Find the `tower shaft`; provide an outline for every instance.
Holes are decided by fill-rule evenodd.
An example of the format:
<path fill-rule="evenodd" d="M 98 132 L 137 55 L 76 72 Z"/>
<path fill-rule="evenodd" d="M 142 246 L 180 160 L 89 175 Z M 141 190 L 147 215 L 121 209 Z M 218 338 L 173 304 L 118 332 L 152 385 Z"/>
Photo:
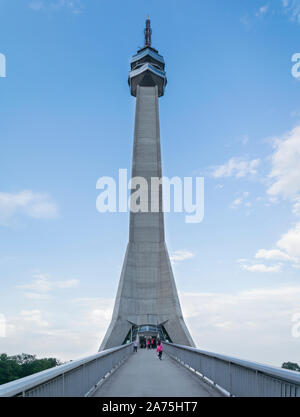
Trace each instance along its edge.
<path fill-rule="evenodd" d="M 194 345 L 191 337 L 183 319 L 173 275 L 164 237 L 164 221 L 161 206 L 158 213 L 130 213 L 130 236 L 122 271 L 111 324 L 101 346 L 101 350 L 122 344 L 132 325 L 138 326 L 149 325 L 159 326 L 163 325 L 172 340 L 178 344 L 189 345 Z M 161 161 L 158 96 L 158 87 L 143 87 L 137 86 L 137 92 L 135 126 L 132 172 L 132 177 L 139 176 L 144 177 L 151 185 L 151 177 L 162 177 Z M 162 197 L 160 192 L 160 202 Z"/>
<path fill-rule="evenodd" d="M 135 126 L 132 167 L 132 178 L 140 177 L 146 179 L 148 186 L 148 213 L 135 213 L 131 211 L 130 216 L 130 230 L 129 241 L 133 243 L 157 243 L 164 242 L 164 221 L 162 209 L 162 188 L 159 186 L 159 194 L 155 195 L 151 194 L 151 178 L 162 178 L 161 155 L 159 117 L 159 108 L 157 87 L 142 87 L 138 86 L 136 101 Z M 154 199 L 157 200 L 158 212 L 151 212 L 151 205 Z"/>

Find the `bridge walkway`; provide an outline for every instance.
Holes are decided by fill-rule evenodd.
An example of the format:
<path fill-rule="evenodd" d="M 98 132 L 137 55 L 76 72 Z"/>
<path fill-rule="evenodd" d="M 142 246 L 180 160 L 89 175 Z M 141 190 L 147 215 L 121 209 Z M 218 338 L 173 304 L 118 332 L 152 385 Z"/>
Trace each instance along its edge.
<path fill-rule="evenodd" d="M 126 362 L 114 373 L 107 380 L 94 394 L 95 397 L 179 397 L 218 397 L 222 395 L 219 392 L 207 384 L 199 377 L 171 358 L 164 353 L 161 362 L 158 358 L 155 350 L 139 349 L 137 353 L 132 354 Z"/>

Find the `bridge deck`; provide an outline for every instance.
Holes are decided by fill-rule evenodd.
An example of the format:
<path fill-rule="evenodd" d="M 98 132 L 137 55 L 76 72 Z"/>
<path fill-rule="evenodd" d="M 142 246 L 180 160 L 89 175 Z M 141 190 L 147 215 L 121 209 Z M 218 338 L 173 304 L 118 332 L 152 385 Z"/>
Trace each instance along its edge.
<path fill-rule="evenodd" d="M 139 349 L 137 353 L 133 354 L 129 358 L 94 394 L 95 397 L 161 397 L 165 396 L 174 397 L 215 397 L 220 396 L 219 392 L 214 389 L 204 382 L 196 375 L 195 375 L 186 368 L 164 354 L 162 360 L 159 360 L 155 351 L 143 349 Z"/>

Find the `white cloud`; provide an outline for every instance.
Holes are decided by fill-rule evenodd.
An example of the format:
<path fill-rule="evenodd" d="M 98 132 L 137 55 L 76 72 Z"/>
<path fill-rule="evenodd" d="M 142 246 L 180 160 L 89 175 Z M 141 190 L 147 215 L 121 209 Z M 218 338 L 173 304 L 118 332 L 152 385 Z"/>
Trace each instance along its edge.
<path fill-rule="evenodd" d="M 48 327 L 49 325 L 49 323 L 45 320 L 42 318 L 42 314 L 40 310 L 22 310 L 20 313 L 21 319 L 23 322 L 33 324 L 38 327 Z"/>
<path fill-rule="evenodd" d="M 49 295 L 48 294 L 44 294 L 31 292 L 26 292 L 25 291 L 24 296 L 27 298 L 35 300 L 42 300 L 49 299 Z"/>
<path fill-rule="evenodd" d="M 183 313 L 197 346 L 202 349 L 280 366 L 283 362 L 288 360 L 297 362 L 296 357 L 299 361 L 300 338 L 296 339 L 291 336 L 292 320 L 293 315 L 299 311 L 300 285 L 269 288 L 261 288 L 229 293 L 179 293 Z M 114 302 L 114 298 L 98 298 L 77 298 L 70 302 L 63 300 L 53 300 L 53 306 L 47 305 L 49 311 L 30 309 L 24 309 L 16 315 L 6 314 L 7 324 L 7 337 L 1 341 L 1 350 L 12 355 L 23 351 L 36 354 L 40 357 L 56 357 L 63 360 L 74 359 L 97 352 L 102 339 L 108 327 L 111 317 Z"/>
<path fill-rule="evenodd" d="M 91 307 L 97 307 L 99 304 L 104 305 L 110 305 L 112 299 L 103 298 L 97 297 L 84 297 L 80 298 L 76 298 L 72 300 L 72 303 L 74 303 L 80 306 Z"/>
<path fill-rule="evenodd" d="M 247 207 L 248 207 L 252 204 L 248 202 L 246 204 L 245 201 L 248 197 L 250 193 L 248 192 L 243 192 L 239 197 L 232 202 L 230 207 L 233 209 L 238 209 L 236 208 L 240 207 L 244 202 Z"/>
<path fill-rule="evenodd" d="M 29 8 L 30 8 L 35 11 L 44 11 L 42 10 L 58 11 L 64 9 L 70 10 L 72 13 L 77 14 L 81 12 L 83 7 L 82 4 L 81 0 L 52 0 L 51 2 L 47 0 L 31 0 L 28 4 Z"/>
<path fill-rule="evenodd" d="M 231 208 L 235 208 L 234 209 L 239 207 L 242 203 L 243 202 L 243 198 L 240 197 L 240 198 L 235 199 L 231 205 Z"/>
<path fill-rule="evenodd" d="M 255 256 L 256 259 L 264 259 L 268 261 L 280 261 L 291 262 L 293 267 L 297 269 L 300 265 L 300 222 L 299 222 L 279 239 L 276 244 L 277 248 L 269 249 L 271 250 L 263 249 L 258 250 Z M 254 272 L 281 272 L 281 263 L 274 266 L 267 266 L 262 264 L 252 265 L 247 265 L 243 264 L 242 267 L 243 269 Z"/>
<path fill-rule="evenodd" d="M 265 6 L 260 7 L 257 13 L 256 12 L 256 16 L 262 16 L 266 14 L 268 12 L 269 6 L 267 3 Z"/>
<path fill-rule="evenodd" d="M 59 289 L 65 289 L 76 288 L 80 285 L 79 284 L 80 281 L 76 279 L 69 279 L 71 280 L 60 281 L 54 282 L 53 285 Z"/>
<path fill-rule="evenodd" d="M 51 291 L 58 289 L 65 289 L 78 288 L 80 281 L 76 279 L 72 279 L 60 281 L 53 281 L 48 274 L 35 273 L 33 276 L 34 280 L 28 284 L 25 284 L 16 286 L 17 289 L 26 290 L 30 290 L 30 292 L 25 291 L 25 295 L 27 298 L 38 299 L 45 299 L 45 293 L 49 293 Z"/>
<path fill-rule="evenodd" d="M 293 338 L 291 334 L 293 313 L 300 311 L 299 301 L 300 297 L 300 285 L 284 286 L 269 288 L 262 288 L 230 293 L 180 293 L 180 299 L 184 316 L 194 339 L 198 347 L 205 350 L 221 353 L 256 361 L 280 366 L 285 361 L 299 361 L 300 339 Z"/>
<path fill-rule="evenodd" d="M 255 256 L 256 259 L 275 260 L 289 261 L 294 260 L 288 254 L 283 252 L 278 249 L 268 250 L 262 249 L 258 251 Z"/>
<path fill-rule="evenodd" d="M 298 223 L 297 223 L 295 227 L 291 229 L 285 234 L 281 237 L 281 239 L 277 242 L 277 246 L 281 249 L 285 251 L 292 258 L 298 258 L 300 261 L 300 222 Z"/>
<path fill-rule="evenodd" d="M 283 12 L 289 15 L 291 20 L 294 21 L 298 22 L 300 25 L 300 0 L 282 0 Z"/>
<path fill-rule="evenodd" d="M 259 264 L 249 265 L 243 264 L 242 267 L 243 269 L 248 271 L 251 272 L 273 273 L 277 273 L 281 271 L 281 265 L 279 264 L 272 266 L 268 266 L 264 264 Z"/>
<path fill-rule="evenodd" d="M 47 194 L 35 193 L 30 190 L 27 190 L 16 193 L 6 193 L 0 192 L 0 225 L 7 225 L 9 220 L 14 216 L 20 214 L 28 216 L 34 218 L 45 218 L 45 219 L 58 217 L 58 207 L 51 199 Z"/>
<path fill-rule="evenodd" d="M 170 255 L 170 259 L 172 263 L 185 261 L 185 260 L 193 258 L 195 255 L 191 252 L 184 250 L 179 250 L 174 252 Z"/>
<path fill-rule="evenodd" d="M 17 289 L 25 289 L 43 293 L 43 292 L 47 292 L 50 291 L 52 285 L 49 281 L 50 276 L 46 274 L 42 274 L 38 273 L 33 275 L 34 281 L 28 284 L 20 285 L 16 286 Z"/>
<path fill-rule="evenodd" d="M 247 259 L 243 258 L 238 259 L 236 262 L 242 264 L 247 262 Z"/>
<path fill-rule="evenodd" d="M 300 215 L 300 124 L 281 137 L 274 140 L 274 151 L 271 157 L 272 168 L 268 178 L 272 181 L 267 190 L 270 203 L 278 203 L 281 197 L 290 201 L 292 205 L 293 214 Z M 276 247 L 269 250 L 265 249 L 261 249 L 256 253 L 255 258 L 269 260 L 288 261 L 293 263 L 292 267 L 296 268 L 300 263 L 300 221 L 276 242 Z M 280 270 L 280 265 L 275 265 L 275 267 L 266 267 L 254 265 L 246 268 L 254 270 L 258 268 L 264 269 L 277 268 Z"/>
<path fill-rule="evenodd" d="M 300 196 L 292 200 L 293 201 L 293 205 L 292 210 L 293 214 L 297 215 L 298 217 L 300 214 Z"/>
<path fill-rule="evenodd" d="M 260 164 L 260 159 L 248 160 L 242 158 L 238 158 L 232 157 L 229 161 L 222 165 L 218 166 L 212 168 L 212 174 L 211 172 L 212 177 L 217 178 L 232 177 L 241 178 L 245 177 L 249 175 L 252 176 L 257 174 L 257 169 Z"/>
<path fill-rule="evenodd" d="M 279 5 L 274 1 L 269 2 L 259 8 L 254 14 L 256 18 L 262 18 L 268 13 L 274 16 L 280 14 L 286 15 L 290 20 L 296 22 L 300 24 L 300 0 L 279 0 Z M 251 14 L 247 13 L 247 14 L 240 19 L 240 20 L 246 27 L 250 28 L 253 24 L 253 20 Z"/>
<path fill-rule="evenodd" d="M 19 353 L 23 351 L 26 352 L 36 354 L 40 357 L 55 357 L 62 360 L 67 360 L 80 358 L 97 352 L 101 341 L 108 327 L 112 314 L 114 299 L 108 298 L 80 298 L 72 300 L 67 300 L 56 298 L 51 300 L 47 303 L 47 310 L 29 309 L 25 309 L 15 314 L 6 313 L 6 336 L 1 343 L 1 350 L 11 355 Z"/>
<path fill-rule="evenodd" d="M 91 311 L 90 316 L 91 321 L 95 323 L 101 323 L 104 321 L 102 320 L 108 321 L 111 319 L 113 310 L 109 308 L 105 309 L 95 309 Z"/>
<path fill-rule="evenodd" d="M 81 298 L 73 299 L 72 302 L 77 305 L 83 307 L 87 309 L 86 318 L 92 323 L 99 325 L 103 325 L 103 323 L 107 323 L 107 327 L 112 317 L 114 302 L 116 300 L 109 298 L 104 298 L 96 297 L 94 298 Z"/>
<path fill-rule="evenodd" d="M 281 196 L 285 198 L 295 199 L 299 197 L 300 189 L 300 125 L 299 125 L 286 134 L 281 138 L 275 140 L 274 145 L 275 150 L 272 156 L 272 169 L 269 176 L 273 182 L 267 191 L 270 196 Z"/>

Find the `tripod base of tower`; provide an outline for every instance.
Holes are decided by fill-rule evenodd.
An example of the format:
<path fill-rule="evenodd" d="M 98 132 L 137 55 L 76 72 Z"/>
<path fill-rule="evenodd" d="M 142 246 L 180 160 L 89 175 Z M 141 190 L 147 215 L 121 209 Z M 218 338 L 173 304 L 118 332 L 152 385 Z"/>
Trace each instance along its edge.
<path fill-rule="evenodd" d="M 195 346 L 183 318 L 175 284 L 172 270 L 165 242 L 157 243 L 139 243 L 129 242 L 126 253 L 114 309 L 112 320 L 99 350 L 103 350 L 122 345 L 132 339 L 130 332 L 146 326 L 155 328 L 162 332 L 163 338 L 181 345 Z"/>

